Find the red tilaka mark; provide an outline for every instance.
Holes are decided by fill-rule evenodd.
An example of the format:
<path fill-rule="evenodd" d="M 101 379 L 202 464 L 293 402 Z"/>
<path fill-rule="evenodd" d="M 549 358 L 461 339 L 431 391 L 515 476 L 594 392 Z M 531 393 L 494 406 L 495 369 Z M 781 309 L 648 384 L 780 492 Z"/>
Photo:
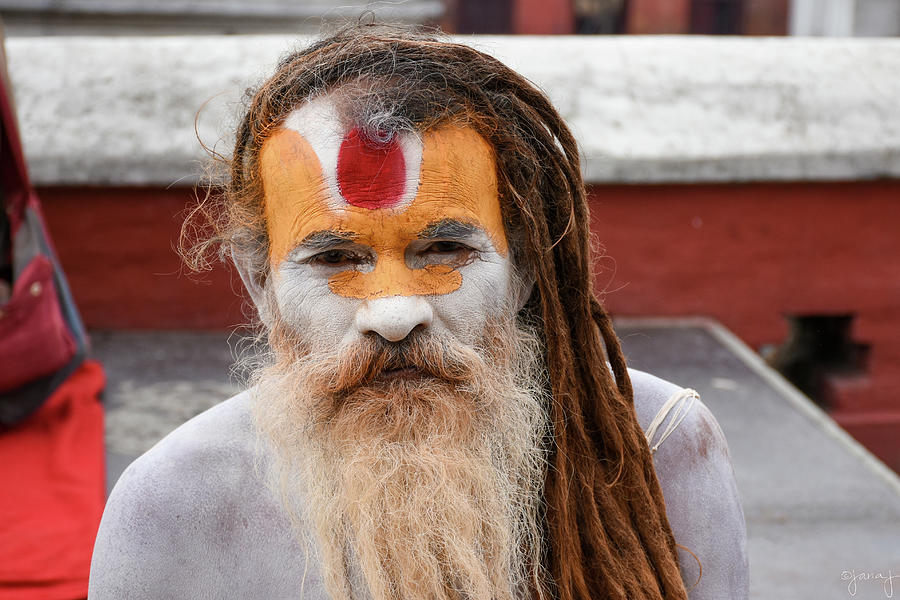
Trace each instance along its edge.
<path fill-rule="evenodd" d="M 364 131 L 354 128 L 345 137 L 340 147 L 337 162 L 337 181 L 342 196 L 349 204 L 369 209 L 389 208 L 397 204 L 402 198 L 405 188 L 405 163 L 402 151 L 395 134 L 389 141 L 383 143 L 371 139 Z"/>

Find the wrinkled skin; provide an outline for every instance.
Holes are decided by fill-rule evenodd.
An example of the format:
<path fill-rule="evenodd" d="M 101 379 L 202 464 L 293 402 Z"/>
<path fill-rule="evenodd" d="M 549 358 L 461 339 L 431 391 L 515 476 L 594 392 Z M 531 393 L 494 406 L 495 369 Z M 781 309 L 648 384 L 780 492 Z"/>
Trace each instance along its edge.
<path fill-rule="evenodd" d="M 432 333 L 472 344 L 485 328 L 486 319 L 499 317 L 498 310 L 515 310 L 526 290 L 513 288 L 512 265 L 502 224 L 492 148 L 473 129 L 445 126 L 419 136 L 408 131 L 395 136 L 395 146 L 404 168 L 385 181 L 376 181 L 371 207 L 354 205 L 343 200 L 339 164 L 345 150 L 341 140 L 356 133 L 351 125 L 341 122 L 328 96 L 306 104 L 289 116 L 284 127 L 264 144 L 260 158 L 271 244 L 269 259 L 278 314 L 291 328 L 299 332 L 316 332 L 317 347 L 330 350 L 372 331 L 391 342 L 401 341 L 415 327 L 427 327 Z M 248 276 L 243 278 L 258 305 L 265 305 L 264 291 Z M 379 205 L 374 202 L 394 192 L 398 202 Z"/>

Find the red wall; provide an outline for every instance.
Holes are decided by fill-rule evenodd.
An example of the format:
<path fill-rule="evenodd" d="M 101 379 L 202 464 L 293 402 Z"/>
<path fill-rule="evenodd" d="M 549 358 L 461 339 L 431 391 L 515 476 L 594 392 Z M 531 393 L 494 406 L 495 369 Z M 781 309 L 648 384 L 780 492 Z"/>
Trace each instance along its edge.
<path fill-rule="evenodd" d="M 614 314 L 624 316 L 708 315 L 717 319 L 752 346 L 783 343 L 787 334 L 786 315 L 854 313 L 853 340 L 870 346 L 865 374 L 831 381 L 833 416 L 891 465 L 900 471 L 900 404 L 895 400 L 900 380 L 900 181 L 878 182 L 720 185 L 600 186 L 591 187 L 592 229 L 606 254 L 597 260 L 597 288 Z M 46 218 L 87 326 L 98 329 L 224 329 L 243 322 L 239 279 L 223 267 L 199 278 L 185 273 L 174 250 L 185 208 L 193 193 L 188 189 L 98 188 L 41 188 Z"/>
<path fill-rule="evenodd" d="M 148 188 L 42 188 L 39 192 L 48 226 L 83 318 L 89 328 L 104 329 L 223 329 L 241 323 L 241 302 L 236 294 L 241 288 L 238 276 L 222 268 L 199 275 L 186 272 L 175 250 L 186 207 L 194 192 L 185 188 L 156 189 Z"/>
<path fill-rule="evenodd" d="M 900 386 L 900 181 L 860 183 L 626 186 L 598 186 L 591 189 L 592 229 L 607 255 L 597 261 L 597 291 L 605 291 L 605 302 L 614 315 L 706 315 L 716 318 L 751 346 L 783 343 L 787 334 L 786 315 L 855 314 L 852 335 L 855 342 L 870 345 L 865 374 L 830 380 L 832 416 L 892 466 L 900 471 L 900 403 L 896 400 Z"/>

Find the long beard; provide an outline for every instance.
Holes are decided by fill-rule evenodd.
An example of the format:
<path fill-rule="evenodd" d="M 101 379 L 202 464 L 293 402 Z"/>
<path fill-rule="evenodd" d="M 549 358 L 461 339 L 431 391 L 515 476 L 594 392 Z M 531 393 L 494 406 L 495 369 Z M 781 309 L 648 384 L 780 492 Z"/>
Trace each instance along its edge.
<path fill-rule="evenodd" d="M 540 556 L 542 544 L 541 496 L 545 472 L 545 445 L 549 425 L 543 405 L 539 345 L 527 331 L 512 322 L 491 326 L 476 348 L 416 333 L 397 345 L 373 337 L 335 352 L 323 352 L 307 341 L 292 339 L 278 326 L 269 337 L 277 360 L 256 374 L 255 423 L 273 450 L 273 487 L 299 532 L 313 524 L 325 584 L 334 600 L 369 594 L 374 600 L 469 599 L 504 600 L 540 594 L 544 586 Z"/>

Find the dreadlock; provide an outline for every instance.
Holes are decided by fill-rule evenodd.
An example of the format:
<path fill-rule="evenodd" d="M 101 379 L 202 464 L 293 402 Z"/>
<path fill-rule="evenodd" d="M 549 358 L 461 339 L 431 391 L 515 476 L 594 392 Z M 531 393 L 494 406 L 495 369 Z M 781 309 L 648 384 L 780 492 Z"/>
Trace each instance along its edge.
<path fill-rule="evenodd" d="M 520 317 L 540 325 L 545 344 L 547 372 L 552 401 L 548 408 L 554 435 L 545 484 L 545 566 L 552 580 L 538 593 L 564 600 L 686 599 L 687 595 L 679 572 L 676 549 L 650 453 L 635 414 L 631 384 L 610 317 L 592 292 L 588 210 L 575 139 L 546 96 L 528 81 L 489 55 L 431 34 L 371 25 L 354 25 L 283 58 L 274 75 L 249 95 L 249 106 L 239 126 L 224 194 L 207 196 L 188 219 L 186 233 L 203 220 L 214 225 L 212 235 L 195 247 L 194 266 L 213 244 L 256 258 L 260 278 L 267 278 L 268 243 L 258 161 L 262 145 L 293 109 L 318 95 L 351 88 L 368 112 L 365 119 L 376 132 L 413 126 L 420 131 L 454 120 L 475 128 L 495 149 L 502 211 L 515 262 L 535 280 L 535 288 Z"/>

